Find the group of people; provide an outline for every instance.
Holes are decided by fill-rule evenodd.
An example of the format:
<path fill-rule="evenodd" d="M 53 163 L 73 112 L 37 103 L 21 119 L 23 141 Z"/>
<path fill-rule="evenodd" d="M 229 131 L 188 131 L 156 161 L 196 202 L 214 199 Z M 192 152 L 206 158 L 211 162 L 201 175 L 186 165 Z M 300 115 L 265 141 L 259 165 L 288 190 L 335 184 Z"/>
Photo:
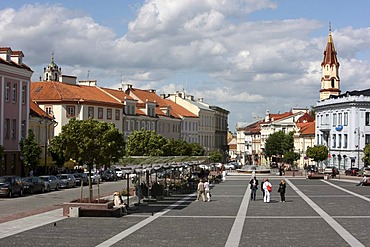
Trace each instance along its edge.
<path fill-rule="evenodd" d="M 200 198 L 202 198 L 203 202 L 210 202 L 211 200 L 210 185 L 209 180 L 206 180 L 200 179 L 200 182 L 198 183 L 197 190 L 197 196 L 196 201 L 199 201 Z"/>
<path fill-rule="evenodd" d="M 263 200 L 266 204 L 270 202 L 270 195 L 272 191 L 272 185 L 267 178 L 264 178 L 262 183 L 261 184 L 261 189 L 263 196 Z M 256 191 L 257 193 L 259 183 L 256 177 L 255 176 L 249 181 L 251 192 L 251 201 L 255 201 L 256 199 Z M 283 178 L 280 182 L 277 192 L 281 194 L 280 195 L 281 202 L 285 202 L 286 184 L 286 182 Z"/>

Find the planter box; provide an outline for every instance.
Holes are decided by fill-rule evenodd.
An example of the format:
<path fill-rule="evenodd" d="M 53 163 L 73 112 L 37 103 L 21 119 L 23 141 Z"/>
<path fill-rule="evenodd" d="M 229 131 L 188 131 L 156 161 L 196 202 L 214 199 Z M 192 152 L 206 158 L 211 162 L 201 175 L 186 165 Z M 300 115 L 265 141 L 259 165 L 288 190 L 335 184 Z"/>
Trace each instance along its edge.
<path fill-rule="evenodd" d="M 112 211 L 113 209 L 113 201 L 103 202 L 105 203 L 99 203 L 77 202 L 71 201 L 73 202 L 67 202 L 63 203 L 63 216 L 69 216 L 70 210 L 70 208 L 79 208 L 79 215 L 81 216 L 85 215 L 83 213 L 84 210 L 92 211 L 96 210 L 97 211 Z"/>

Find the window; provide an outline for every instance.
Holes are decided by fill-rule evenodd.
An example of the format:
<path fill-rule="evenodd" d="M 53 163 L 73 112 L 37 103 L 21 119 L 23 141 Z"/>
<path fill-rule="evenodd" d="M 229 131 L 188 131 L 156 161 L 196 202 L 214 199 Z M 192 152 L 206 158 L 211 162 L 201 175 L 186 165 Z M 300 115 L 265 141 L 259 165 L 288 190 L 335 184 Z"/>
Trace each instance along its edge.
<path fill-rule="evenodd" d="M 50 115 L 53 115 L 52 106 L 46 106 L 45 108 L 45 112 Z"/>
<path fill-rule="evenodd" d="M 334 133 L 332 137 L 333 143 L 332 144 L 332 148 L 335 148 L 336 146 L 336 136 Z"/>
<path fill-rule="evenodd" d="M 115 120 L 120 120 L 120 110 L 116 109 L 115 112 Z"/>
<path fill-rule="evenodd" d="M 366 126 L 370 126 L 370 112 L 366 112 L 365 115 L 365 124 Z"/>
<path fill-rule="evenodd" d="M 343 136 L 344 141 L 343 139 L 343 148 L 347 148 L 348 144 L 347 145 L 348 140 L 348 136 L 349 135 L 345 134 Z"/>
<path fill-rule="evenodd" d="M 27 100 L 27 86 L 22 86 L 22 104 L 26 104 Z"/>
<path fill-rule="evenodd" d="M 346 111 L 344 114 L 344 126 L 347 126 L 348 124 L 348 114 Z"/>
<path fill-rule="evenodd" d="M 139 132 L 140 128 L 140 121 L 137 121 L 136 124 L 136 130 L 138 130 Z"/>
<path fill-rule="evenodd" d="M 66 117 L 69 118 L 75 117 L 75 106 L 68 106 L 67 104 L 66 111 Z"/>
<path fill-rule="evenodd" d="M 107 109 L 107 119 L 112 119 L 112 109 L 108 108 L 110 109 Z"/>
<path fill-rule="evenodd" d="M 98 108 L 98 119 L 103 119 L 103 108 Z"/>
<path fill-rule="evenodd" d="M 20 137 L 25 138 L 26 136 L 26 120 L 24 120 L 22 121 L 21 130 L 21 134 L 22 136 Z"/>
<path fill-rule="evenodd" d="M 88 118 L 94 119 L 94 107 L 88 107 Z"/>
<path fill-rule="evenodd" d="M 342 116 L 343 114 L 342 113 L 338 113 L 338 125 L 342 125 Z"/>
<path fill-rule="evenodd" d="M 341 148 L 342 136 L 342 134 L 338 134 L 338 148 Z"/>
<path fill-rule="evenodd" d="M 335 112 L 333 115 L 333 121 L 332 126 L 336 126 L 337 124 L 337 115 Z"/>
<path fill-rule="evenodd" d="M 16 119 L 12 119 L 11 133 L 11 137 L 12 139 L 16 139 Z"/>
<path fill-rule="evenodd" d="M 365 144 L 369 144 L 370 142 L 370 134 L 366 134 L 365 137 Z"/>
<path fill-rule="evenodd" d="M 17 100 L 17 84 L 13 84 L 12 89 L 12 102 L 16 102 Z"/>
<path fill-rule="evenodd" d="M 5 98 L 5 102 L 6 100 L 8 102 L 9 101 L 10 93 L 10 83 L 9 82 L 7 83 L 6 84 Z"/>
<path fill-rule="evenodd" d="M 6 119 L 5 122 L 5 131 L 4 129 L 5 133 L 5 139 L 9 139 L 10 135 L 10 119 Z"/>

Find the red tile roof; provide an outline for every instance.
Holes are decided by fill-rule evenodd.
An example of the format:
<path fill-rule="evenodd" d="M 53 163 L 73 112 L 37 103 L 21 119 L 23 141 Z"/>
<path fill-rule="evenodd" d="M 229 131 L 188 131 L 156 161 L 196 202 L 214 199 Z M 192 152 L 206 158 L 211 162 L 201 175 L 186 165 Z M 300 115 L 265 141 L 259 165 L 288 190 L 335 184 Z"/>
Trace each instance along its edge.
<path fill-rule="evenodd" d="M 311 122 L 315 121 L 314 117 L 309 114 L 310 113 L 306 113 L 300 117 L 297 121 L 297 123 L 300 123 Z"/>
<path fill-rule="evenodd" d="M 51 121 L 52 117 L 49 115 L 43 110 L 34 102 L 31 99 L 30 104 L 30 114 L 35 116 L 40 117 L 49 118 Z"/>
<path fill-rule="evenodd" d="M 337 59 L 337 53 L 335 49 L 332 37 L 331 32 L 329 33 L 328 42 L 326 48 L 326 49 L 324 52 L 324 58 L 322 63 L 321 66 L 328 65 L 332 66 L 333 65 L 337 65 L 335 66 L 339 67 L 339 63 Z"/>
<path fill-rule="evenodd" d="M 298 123 L 296 124 L 299 129 L 300 134 L 303 135 L 315 135 L 315 122 L 308 122 L 304 123 Z"/>
<path fill-rule="evenodd" d="M 78 102 L 82 103 L 87 102 L 91 104 L 101 104 L 116 105 L 116 107 L 123 107 L 123 103 L 119 100 L 114 98 L 99 88 L 100 87 L 93 86 L 73 85 L 60 82 L 53 81 L 43 82 L 31 82 L 30 94 L 31 99 L 37 102 Z"/>

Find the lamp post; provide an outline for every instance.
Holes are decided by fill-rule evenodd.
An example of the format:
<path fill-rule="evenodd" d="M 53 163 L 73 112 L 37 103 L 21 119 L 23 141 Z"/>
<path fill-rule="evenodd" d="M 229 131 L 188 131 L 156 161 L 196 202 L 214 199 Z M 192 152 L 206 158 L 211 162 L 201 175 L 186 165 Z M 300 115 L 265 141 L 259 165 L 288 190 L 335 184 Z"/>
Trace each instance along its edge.
<path fill-rule="evenodd" d="M 360 142 L 361 132 L 359 127 L 358 127 L 356 128 L 355 129 L 354 134 L 357 134 L 358 136 L 358 141 L 357 150 L 357 154 L 358 170 L 360 167 Z"/>

